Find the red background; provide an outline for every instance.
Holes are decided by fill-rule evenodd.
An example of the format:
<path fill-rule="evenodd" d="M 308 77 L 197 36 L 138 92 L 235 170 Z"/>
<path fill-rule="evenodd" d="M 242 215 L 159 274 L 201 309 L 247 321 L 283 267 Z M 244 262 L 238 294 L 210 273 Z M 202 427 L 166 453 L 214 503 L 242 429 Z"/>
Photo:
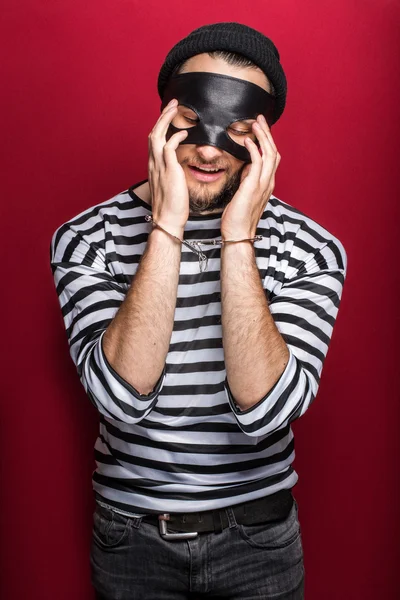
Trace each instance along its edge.
<path fill-rule="evenodd" d="M 295 424 L 299 484 L 296 489 L 305 550 L 307 600 L 389 600 L 398 598 L 399 524 L 399 432 L 398 336 L 399 268 L 396 260 L 399 214 L 399 43 L 400 3 L 394 0 L 282 0 L 278 2 L 223 0 L 211 3 L 139 1 L 134 0 L 2 1 L 3 33 L 0 115 L 3 119 L 1 224 L 2 318 L 2 359 L 0 448 L 2 463 L 0 527 L 2 600 L 87 600 L 92 598 L 88 557 L 91 531 L 93 447 L 97 429 L 97 416 L 82 389 L 71 360 L 48 262 L 50 236 L 59 224 L 146 177 L 147 135 L 157 117 L 159 106 L 155 78 L 168 49 L 195 27 L 212 21 L 239 20 L 264 32 L 277 44 L 288 80 L 288 105 L 283 117 L 272 132 L 282 158 L 274 194 L 306 212 L 339 237 L 348 251 L 349 267 L 343 300 L 325 367 L 319 396 L 307 415 Z"/>

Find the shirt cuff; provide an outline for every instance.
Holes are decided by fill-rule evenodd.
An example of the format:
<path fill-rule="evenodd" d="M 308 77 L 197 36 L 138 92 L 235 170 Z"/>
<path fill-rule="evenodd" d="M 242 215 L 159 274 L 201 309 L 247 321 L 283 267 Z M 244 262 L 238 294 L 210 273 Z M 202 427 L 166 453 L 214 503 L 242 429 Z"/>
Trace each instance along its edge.
<path fill-rule="evenodd" d="M 103 336 L 105 332 L 103 332 L 100 339 L 99 343 L 102 359 L 110 374 L 114 379 L 118 381 L 120 385 L 137 399 L 145 401 L 150 402 L 156 398 L 162 389 L 165 377 L 166 368 L 165 364 L 162 373 L 153 390 L 148 394 L 140 394 L 137 389 L 128 382 L 117 373 L 106 358 L 103 348 Z"/>
<path fill-rule="evenodd" d="M 228 401 L 239 425 L 244 432 L 250 435 L 259 435 L 262 433 L 267 433 L 267 429 L 274 429 L 282 419 L 282 412 L 286 412 L 286 408 L 283 401 L 287 394 L 289 384 L 296 376 L 296 372 L 297 364 L 294 356 L 289 349 L 290 354 L 288 362 L 284 370 L 278 380 L 263 398 L 248 409 L 242 410 L 235 400 L 229 387 L 227 379 L 225 381 L 225 389 Z"/>
<path fill-rule="evenodd" d="M 138 423 L 147 416 L 157 403 L 158 396 L 164 384 L 166 369 L 165 365 L 162 373 L 153 390 L 147 395 L 142 394 L 116 372 L 105 357 L 102 346 L 102 336 L 106 332 L 102 332 L 100 338 L 93 346 L 85 360 L 82 372 L 81 380 L 91 400 L 101 413 L 110 418 L 130 424 Z"/>

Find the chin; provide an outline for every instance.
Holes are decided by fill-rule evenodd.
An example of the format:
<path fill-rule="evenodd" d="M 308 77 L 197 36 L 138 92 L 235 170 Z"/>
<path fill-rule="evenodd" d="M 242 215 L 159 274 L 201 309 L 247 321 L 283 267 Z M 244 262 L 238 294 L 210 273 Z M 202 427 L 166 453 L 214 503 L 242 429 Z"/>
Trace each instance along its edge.
<path fill-rule="evenodd" d="M 226 185 L 218 186 L 217 189 L 202 185 L 200 188 L 197 186 L 189 188 L 189 202 L 190 212 L 193 214 L 200 214 L 207 211 L 217 211 L 222 212 L 232 199 L 236 189 Z"/>
<path fill-rule="evenodd" d="M 201 197 L 208 198 L 212 195 L 218 195 L 226 186 L 227 182 L 225 176 L 222 181 L 212 182 L 208 183 L 200 182 L 193 182 L 193 180 L 187 180 L 189 195 L 195 195 Z"/>
<path fill-rule="evenodd" d="M 221 211 L 230 203 L 240 184 L 241 176 L 242 171 L 245 165 L 243 165 L 239 170 L 234 173 L 227 171 L 220 176 L 216 181 L 202 182 L 204 181 L 197 181 L 190 171 L 185 168 L 185 173 L 189 194 L 189 198 L 190 210 L 192 214 L 200 214 L 207 211 L 217 210 Z"/>

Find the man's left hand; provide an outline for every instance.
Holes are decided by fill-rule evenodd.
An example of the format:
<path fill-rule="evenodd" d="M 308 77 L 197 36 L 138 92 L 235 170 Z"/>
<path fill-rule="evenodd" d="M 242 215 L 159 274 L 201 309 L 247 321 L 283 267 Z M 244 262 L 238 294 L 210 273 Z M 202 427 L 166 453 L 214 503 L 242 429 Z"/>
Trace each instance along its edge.
<path fill-rule="evenodd" d="M 251 163 L 244 168 L 239 189 L 223 212 L 221 224 L 221 234 L 223 239 L 238 239 L 251 238 L 255 236 L 257 226 L 275 186 L 275 174 L 281 159 L 276 147 L 269 127 L 264 117 L 260 114 L 252 125 L 252 129 L 259 143 L 259 149 L 254 141 L 247 137 L 244 143 L 251 156 Z"/>

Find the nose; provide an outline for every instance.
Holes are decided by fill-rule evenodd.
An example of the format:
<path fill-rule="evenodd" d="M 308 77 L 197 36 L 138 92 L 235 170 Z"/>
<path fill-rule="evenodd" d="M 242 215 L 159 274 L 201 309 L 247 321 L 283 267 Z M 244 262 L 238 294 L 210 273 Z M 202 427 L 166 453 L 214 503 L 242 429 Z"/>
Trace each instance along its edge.
<path fill-rule="evenodd" d="M 211 161 L 221 157 L 223 153 L 224 152 L 220 149 L 214 146 L 208 145 L 198 145 L 197 144 L 196 149 L 199 155 L 203 160 L 207 161 Z"/>

